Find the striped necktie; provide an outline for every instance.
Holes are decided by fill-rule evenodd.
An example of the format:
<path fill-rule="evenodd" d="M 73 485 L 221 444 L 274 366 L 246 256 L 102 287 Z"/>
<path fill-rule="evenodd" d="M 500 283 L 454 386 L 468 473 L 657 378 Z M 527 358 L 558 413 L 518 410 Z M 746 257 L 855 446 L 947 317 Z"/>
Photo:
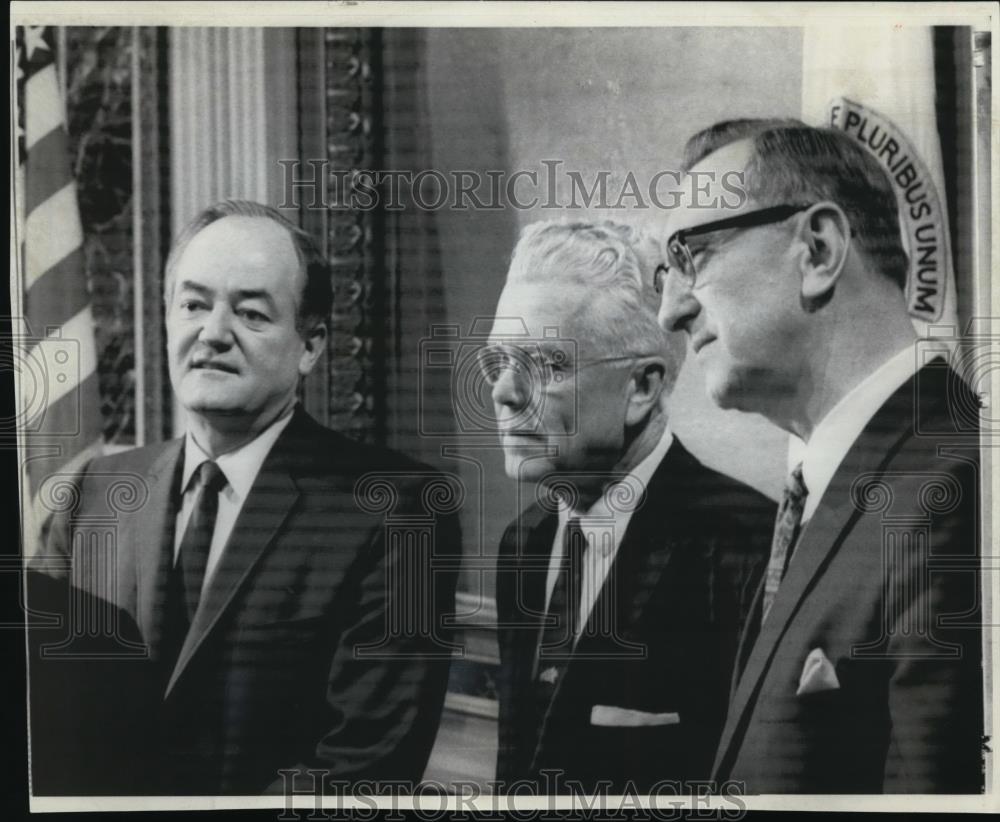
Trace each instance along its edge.
<path fill-rule="evenodd" d="M 766 575 L 761 622 L 765 621 L 772 606 L 781 582 L 784 576 L 800 530 L 802 517 L 808 492 L 803 480 L 801 462 L 794 469 L 786 480 L 782 502 L 778 511 Z"/>
<path fill-rule="evenodd" d="M 200 488 L 181 543 L 178 561 L 183 581 L 184 598 L 188 622 L 192 621 L 199 602 L 217 515 L 219 491 L 227 484 L 226 476 L 215 462 L 206 460 L 199 466 Z"/>
<path fill-rule="evenodd" d="M 169 677 L 189 630 L 198 606 L 217 514 L 219 492 L 227 483 L 225 475 L 214 462 L 205 460 L 197 470 L 198 494 L 187 522 L 177 558 L 168 575 L 165 597 L 163 631 L 161 641 L 161 657 L 164 664 L 164 677 Z"/>

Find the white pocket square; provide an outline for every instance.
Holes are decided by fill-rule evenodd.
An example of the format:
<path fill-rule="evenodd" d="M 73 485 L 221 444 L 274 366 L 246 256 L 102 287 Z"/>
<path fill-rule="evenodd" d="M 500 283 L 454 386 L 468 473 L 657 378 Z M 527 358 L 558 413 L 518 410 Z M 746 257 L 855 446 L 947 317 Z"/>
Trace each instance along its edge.
<path fill-rule="evenodd" d="M 590 721 L 593 726 L 618 727 L 632 727 L 659 726 L 677 724 L 681 721 L 677 712 L 655 713 L 604 705 L 592 705 Z"/>
<path fill-rule="evenodd" d="M 839 689 L 840 685 L 834 666 L 821 648 L 815 648 L 808 655 L 803 666 L 796 695 L 798 696 Z"/>

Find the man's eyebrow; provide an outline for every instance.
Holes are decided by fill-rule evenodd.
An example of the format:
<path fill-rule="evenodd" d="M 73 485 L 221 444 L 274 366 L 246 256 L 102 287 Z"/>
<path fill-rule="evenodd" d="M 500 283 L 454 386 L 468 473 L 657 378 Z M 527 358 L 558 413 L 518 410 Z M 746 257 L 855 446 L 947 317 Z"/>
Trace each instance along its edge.
<path fill-rule="evenodd" d="M 273 304 L 274 300 L 270 292 L 264 289 L 240 289 L 234 292 L 237 299 L 243 300 L 246 299 L 260 299 Z"/>
<path fill-rule="evenodd" d="M 236 300 L 261 299 L 273 305 L 274 301 L 273 295 L 265 289 L 239 289 L 232 293 Z M 188 280 L 184 280 L 179 283 L 178 290 L 184 290 L 193 291 L 202 295 L 211 296 L 216 292 L 211 288 L 202 284 Z"/>
<path fill-rule="evenodd" d="M 183 280 L 178 285 L 178 290 L 185 290 L 194 291 L 200 294 L 207 295 L 213 294 L 214 292 L 211 288 L 189 280 Z"/>

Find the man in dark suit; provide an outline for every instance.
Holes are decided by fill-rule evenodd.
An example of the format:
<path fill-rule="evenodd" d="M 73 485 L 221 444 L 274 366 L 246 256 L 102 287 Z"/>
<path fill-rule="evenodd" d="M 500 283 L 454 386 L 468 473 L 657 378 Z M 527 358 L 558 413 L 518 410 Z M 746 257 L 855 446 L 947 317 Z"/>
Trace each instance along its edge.
<path fill-rule="evenodd" d="M 611 793 L 649 791 L 657 782 L 707 779 L 721 726 L 738 633 L 765 558 L 775 506 L 759 493 L 702 465 L 683 446 L 668 426 L 667 399 L 684 356 L 676 337 L 657 328 L 652 277 L 653 250 L 638 233 L 617 224 L 539 223 L 526 228 L 517 246 L 481 366 L 490 385 L 509 475 L 525 490 L 538 483 L 538 498 L 507 529 L 501 542 L 497 584 L 498 631 L 501 656 L 498 779 L 533 781 L 541 793 L 597 790 L 603 781 Z"/>
<path fill-rule="evenodd" d="M 709 391 L 719 405 L 762 414 L 792 435 L 786 491 L 776 524 L 768 567 L 741 644 L 729 713 L 714 766 L 715 779 L 743 781 L 751 793 L 977 792 L 981 786 L 982 686 L 978 559 L 978 411 L 976 398 L 929 342 L 918 343 L 906 306 L 907 258 L 901 246 L 895 193 L 876 159 L 838 130 L 809 128 L 795 121 L 723 122 L 695 136 L 688 144 L 686 168 L 716 182 L 697 209 L 689 204 L 670 215 L 660 320 L 666 329 L 686 331 L 705 373 Z M 718 184 L 726 173 L 743 173 L 746 197 L 727 203 Z"/>
<path fill-rule="evenodd" d="M 154 792 L 207 794 L 279 792 L 290 787 L 308 791 L 315 785 L 306 768 L 321 769 L 331 780 L 420 780 L 434 739 L 446 686 L 449 652 L 441 629 L 443 613 L 453 609 L 454 572 L 431 565 L 459 552 L 455 511 L 433 511 L 432 500 L 448 498 L 448 479 L 396 453 L 357 443 L 319 425 L 295 403 L 299 380 L 312 369 L 325 346 L 327 317 L 332 300 L 329 270 L 310 238 L 269 207 L 231 200 L 206 209 L 182 232 L 167 263 L 165 296 L 170 378 L 187 415 L 184 438 L 94 460 L 86 467 L 48 533 L 47 557 L 71 559 L 74 584 L 113 603 L 135 620 L 158 678 L 157 732 L 148 742 L 156 758 L 147 788 Z M 111 555 L 95 551 L 87 529 L 113 521 Z"/>

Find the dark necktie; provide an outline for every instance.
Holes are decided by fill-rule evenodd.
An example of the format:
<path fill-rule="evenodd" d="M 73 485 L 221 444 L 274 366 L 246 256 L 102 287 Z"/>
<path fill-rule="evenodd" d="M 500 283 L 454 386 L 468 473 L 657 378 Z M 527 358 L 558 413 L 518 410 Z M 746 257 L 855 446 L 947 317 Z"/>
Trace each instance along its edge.
<path fill-rule="evenodd" d="M 181 542 L 178 561 L 181 575 L 188 624 L 193 620 L 199 601 L 217 515 L 219 491 L 228 483 L 226 477 L 216 463 L 207 460 L 199 466 L 200 488 Z"/>
<path fill-rule="evenodd" d="M 567 521 L 563 536 L 563 556 L 552 592 L 546 614 L 548 622 L 542 633 L 538 654 L 538 682 L 543 702 L 547 700 L 572 652 L 579 617 L 584 558 L 587 542 L 578 517 Z"/>
<path fill-rule="evenodd" d="M 799 532 L 806 499 L 808 492 L 802 478 L 802 466 L 800 462 L 787 478 L 782 501 L 778 511 L 772 543 L 769 563 L 767 568 L 762 609 L 761 624 L 765 621 L 786 571 Z"/>

